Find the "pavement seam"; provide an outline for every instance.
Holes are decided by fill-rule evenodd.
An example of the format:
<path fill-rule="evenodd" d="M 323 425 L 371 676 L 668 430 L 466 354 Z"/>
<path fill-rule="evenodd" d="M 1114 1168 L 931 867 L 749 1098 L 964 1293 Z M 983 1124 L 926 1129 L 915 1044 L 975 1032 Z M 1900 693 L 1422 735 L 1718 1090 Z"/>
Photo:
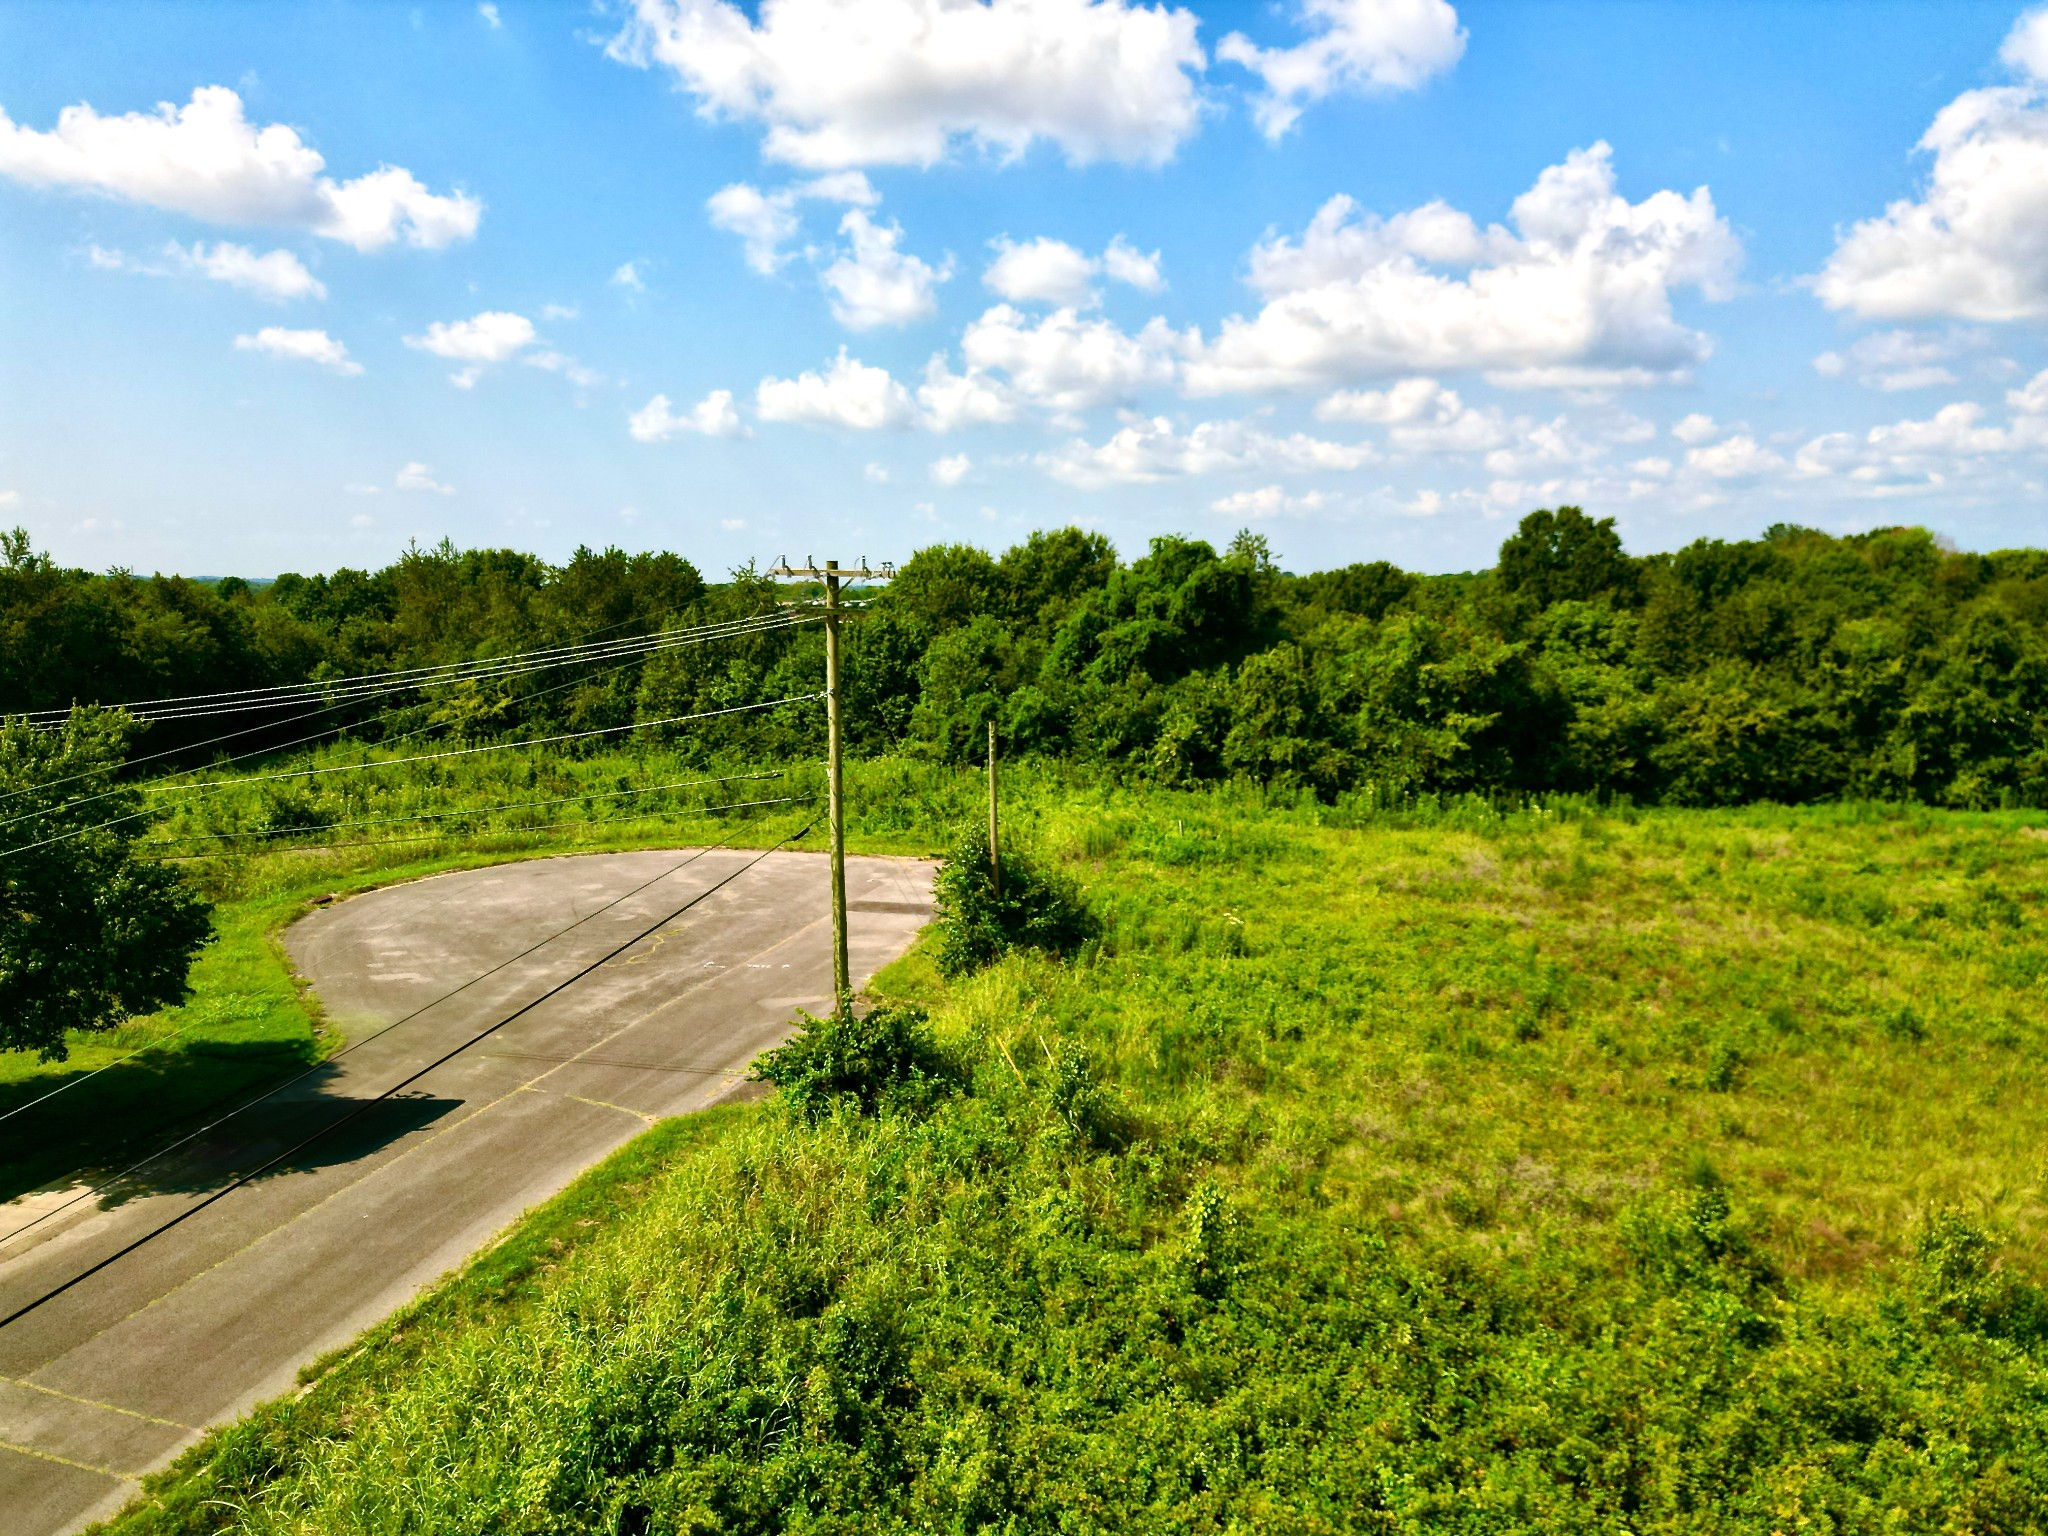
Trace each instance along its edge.
<path fill-rule="evenodd" d="M 550 1094 L 553 1096 L 596 1107 L 618 1111 L 649 1125 L 657 1123 L 660 1117 L 610 1102 L 573 1094 Z M 530 1084 L 521 1086 L 520 1092 L 551 1092 Z"/>
<path fill-rule="evenodd" d="M 139 1483 L 141 1474 L 123 1473 L 108 1467 L 85 1463 L 11 1441 L 0 1439 L 0 1449 L 8 1450 L 40 1460 L 107 1477 L 122 1483 Z"/>
<path fill-rule="evenodd" d="M 68 1393 L 24 1378 L 0 1375 L 0 1384 L 11 1385 L 50 1396 L 73 1403 L 105 1410 L 151 1423 L 195 1433 L 201 1432 L 198 1427 L 153 1415 L 112 1403 Z"/>

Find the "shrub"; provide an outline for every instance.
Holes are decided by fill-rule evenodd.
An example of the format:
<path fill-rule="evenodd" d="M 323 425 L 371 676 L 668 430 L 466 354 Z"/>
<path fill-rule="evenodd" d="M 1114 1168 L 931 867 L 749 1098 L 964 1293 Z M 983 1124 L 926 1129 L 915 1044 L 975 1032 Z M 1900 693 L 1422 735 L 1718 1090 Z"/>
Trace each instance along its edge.
<path fill-rule="evenodd" d="M 880 1007 L 862 1017 L 849 1013 L 819 1017 L 803 1014 L 798 1032 L 791 1040 L 756 1059 L 750 1080 L 774 1083 L 794 1112 L 810 1123 L 829 1117 L 840 1102 L 849 1100 L 858 1113 L 874 1115 L 887 1109 L 919 1107 L 951 1085 L 953 1076 L 930 1031 L 923 1010 L 905 1005 Z"/>
<path fill-rule="evenodd" d="M 1065 958 L 1098 931 L 1075 883 L 1023 856 L 1006 852 L 1001 859 L 1001 894 L 995 893 L 986 831 L 978 826 L 957 842 L 934 881 L 939 939 L 937 963 L 946 976 L 958 976 L 989 965 L 1012 948 L 1031 948 Z"/>

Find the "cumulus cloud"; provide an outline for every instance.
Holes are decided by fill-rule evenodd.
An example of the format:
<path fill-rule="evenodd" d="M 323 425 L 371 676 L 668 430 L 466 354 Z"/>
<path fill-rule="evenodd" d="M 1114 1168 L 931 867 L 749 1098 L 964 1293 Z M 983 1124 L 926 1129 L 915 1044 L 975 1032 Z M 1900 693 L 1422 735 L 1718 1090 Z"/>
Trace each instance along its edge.
<path fill-rule="evenodd" d="M 1944 317 L 1996 322 L 2048 316 L 2048 89 L 2048 11 L 2025 15 L 2010 32 L 2000 57 L 2025 79 L 2023 84 L 1967 90 L 1940 111 L 1915 148 L 1934 157 L 1922 196 L 1893 201 L 1881 215 L 1855 224 L 1841 240 L 1814 285 L 1824 304 L 1865 318 L 1911 320 Z"/>
<path fill-rule="evenodd" d="M 1317 404 L 1313 412 L 1318 420 L 1379 424 L 1407 423 L 1422 420 L 1440 421 L 1455 416 L 1463 407 L 1459 396 L 1431 377 L 1406 378 L 1383 390 L 1335 392 Z"/>
<path fill-rule="evenodd" d="M 1711 417 L 1703 413 L 1695 412 L 1687 415 L 1674 424 L 1670 430 L 1673 437 L 1686 444 L 1698 444 L 1718 435 L 1722 430 Z"/>
<path fill-rule="evenodd" d="M 166 248 L 166 254 L 180 265 L 209 279 L 238 287 L 275 301 L 306 297 L 324 299 L 327 290 L 293 253 L 281 249 L 258 255 L 246 247 L 225 241 L 209 245 L 198 241 L 188 248 L 171 241 Z"/>
<path fill-rule="evenodd" d="M 1762 447 L 1748 434 L 1736 434 L 1714 444 L 1689 449 L 1684 459 L 1687 469 L 1717 480 L 1750 478 L 1784 468 L 1784 459 L 1770 450 Z"/>
<path fill-rule="evenodd" d="M 634 0 L 630 19 L 607 47 L 613 59 L 643 67 L 656 63 L 672 71 L 706 118 L 760 123 L 768 157 L 818 170 L 882 164 L 930 166 L 963 141 L 1011 158 L 1041 139 L 1056 145 L 1070 162 L 1163 163 L 1198 126 L 1201 108 L 1193 76 L 1207 63 L 1196 41 L 1197 18 L 1185 9 L 1115 0 L 859 0 L 762 0 L 755 19 L 729 0 Z"/>
<path fill-rule="evenodd" d="M 485 366 L 506 361 L 537 341 L 535 329 L 530 321 L 514 312 L 484 312 L 463 321 L 431 323 L 423 335 L 404 337 L 406 346 L 469 365 L 450 377 L 462 389 L 473 386 Z"/>
<path fill-rule="evenodd" d="M 363 368 L 349 357 L 346 346 L 320 329 L 288 329 L 280 327 L 265 327 L 252 335 L 239 335 L 233 340 L 236 350 L 263 352 L 273 356 L 315 363 L 346 375 L 362 374 Z"/>
<path fill-rule="evenodd" d="M 954 375 L 944 354 L 934 356 L 927 365 L 925 379 L 916 392 L 922 414 L 921 424 L 941 434 L 964 426 L 1005 424 L 1014 421 L 1019 413 L 1016 392 L 1002 381 L 975 367 L 964 373 Z"/>
<path fill-rule="evenodd" d="M 1842 351 L 1823 352 L 1813 360 L 1816 371 L 1827 378 L 1850 377 L 1866 388 L 1895 392 L 1956 383 L 1956 376 L 1946 365 L 1962 353 L 1981 345 L 1981 335 L 1962 333 L 1937 334 L 1895 329 L 1870 333 Z"/>
<path fill-rule="evenodd" d="M 764 378 L 756 389 L 756 410 L 762 420 L 866 430 L 914 426 L 918 411 L 908 390 L 883 368 L 865 365 L 841 348 L 835 361 L 821 372 L 804 372 L 794 379 Z"/>
<path fill-rule="evenodd" d="M 767 193 L 749 183 L 736 183 L 723 188 L 706 200 L 712 226 L 740 236 L 748 266 L 763 275 L 773 275 L 789 258 L 783 247 L 796 238 L 802 225 L 797 205 L 805 200 L 820 200 L 870 208 L 879 203 L 879 195 L 859 171 L 840 171 Z"/>
<path fill-rule="evenodd" d="M 971 459 L 965 453 L 946 457 L 933 462 L 929 467 L 928 473 L 933 482 L 945 487 L 956 487 L 965 479 L 972 469 Z"/>
<path fill-rule="evenodd" d="M 1201 422 L 1182 434 L 1167 417 L 1133 420 L 1099 446 L 1078 439 L 1058 450 L 1037 455 L 1037 462 L 1052 477 L 1081 489 L 1098 489 L 1117 484 L 1144 483 L 1231 471 L 1257 471 L 1291 473 L 1354 469 L 1378 457 L 1370 445 L 1338 443 L 1297 433 L 1282 437 L 1242 421 Z"/>
<path fill-rule="evenodd" d="M 620 264 L 614 271 L 609 280 L 611 285 L 628 289 L 635 292 L 644 292 L 646 287 L 644 277 L 640 269 L 640 262 L 636 260 L 629 260 Z"/>
<path fill-rule="evenodd" d="M 731 437 L 743 435 L 745 430 L 734 404 L 732 391 L 721 389 L 712 391 L 684 414 L 676 415 L 666 394 L 657 394 L 642 408 L 628 416 L 629 434 L 637 441 L 651 443 L 691 434 L 714 437 Z"/>
<path fill-rule="evenodd" d="M 1158 252 L 1144 254 L 1118 235 L 1099 257 L 1092 257 L 1072 245 L 1046 237 L 1015 243 L 1005 236 L 990 242 L 998 256 L 983 273 L 983 284 L 1011 303 L 1041 303 L 1075 309 L 1090 308 L 1102 301 L 1092 282 L 1099 274 L 1149 292 L 1163 287 Z"/>
<path fill-rule="evenodd" d="M 343 183 L 324 175 L 325 159 L 286 125 L 252 126 L 235 91 L 222 86 L 196 88 L 186 106 L 161 103 L 156 112 L 103 116 L 84 103 L 62 109 L 55 128 L 45 133 L 16 124 L 0 109 L 0 175 L 37 187 L 66 188 L 137 202 L 215 223 L 293 227 L 373 252 L 401 240 L 431 250 L 474 236 L 483 205 L 466 194 L 435 195 L 404 168 L 385 166 Z"/>
<path fill-rule="evenodd" d="M 454 486 L 435 481 L 432 466 L 418 462 L 409 462 L 400 468 L 394 478 L 394 487 L 401 490 L 420 491 L 444 495 L 455 494 Z"/>
<path fill-rule="evenodd" d="M 839 228 L 849 247 L 820 274 L 820 281 L 830 295 L 834 318 L 852 330 L 865 330 L 887 325 L 903 325 L 929 316 L 936 311 L 936 287 L 951 278 L 950 260 L 938 268 L 898 249 L 903 233 L 898 224 L 879 225 L 857 207 L 845 213 Z"/>
<path fill-rule="evenodd" d="M 1209 505 L 1212 511 L 1232 516 L 1261 520 L 1269 519 L 1287 512 L 1314 511 L 1325 505 L 1326 497 L 1320 492 L 1312 491 L 1296 496 L 1287 494 L 1278 484 L 1235 492 L 1214 501 Z"/>
<path fill-rule="evenodd" d="M 1291 49 L 1261 49 L 1240 33 L 1229 34 L 1217 47 L 1217 58 L 1243 66 L 1260 77 L 1266 89 L 1253 105 L 1256 122 L 1269 139 L 1281 138 L 1295 123 L 1306 106 L 1336 91 L 1389 92 L 1413 89 L 1460 60 L 1467 40 L 1452 6 L 1444 0 L 1296 0 L 1300 23 L 1314 35 Z"/>
<path fill-rule="evenodd" d="M 1118 234 L 1102 254 L 1102 266 L 1106 275 L 1113 280 L 1149 292 L 1157 292 L 1165 286 L 1161 269 L 1160 252 L 1144 253 L 1128 242 L 1124 235 Z"/>
<path fill-rule="evenodd" d="M 1127 400 L 1145 386 L 1172 382 L 1180 358 L 1200 341 L 1196 333 L 1178 334 L 1157 318 L 1133 336 L 1103 318 L 1083 319 L 1072 309 L 1060 309 L 1035 321 L 1010 305 L 998 305 L 967 326 L 962 338 L 962 354 L 971 369 L 1003 371 L 1018 394 L 1035 404 L 1069 415 L 1101 405 Z"/>
<path fill-rule="evenodd" d="M 1329 200 L 1299 240 L 1281 237 L 1262 242 L 1250 255 L 1250 281 L 1267 302 L 1254 318 L 1232 317 L 1186 367 L 1187 388 L 1198 395 L 1325 386 L 1358 378 L 1430 370 L 1482 369 L 1494 382 L 1511 386 L 1616 386 L 1680 377 L 1710 351 L 1709 339 L 1680 325 L 1671 314 L 1671 291 L 1693 286 L 1712 299 L 1730 295 L 1741 247 L 1703 186 L 1687 197 L 1666 189 L 1632 205 L 1616 192 L 1610 148 L 1600 142 L 1547 169 L 1511 207 L 1512 231 L 1496 225 L 1481 230 L 1469 216 L 1437 201 L 1387 219 L 1361 213 L 1348 196 Z"/>
<path fill-rule="evenodd" d="M 325 299 L 327 290 L 292 252 L 279 249 L 259 256 L 247 247 L 229 242 L 195 242 L 190 248 L 172 240 L 164 246 L 161 261 L 139 260 L 117 251 L 90 244 L 85 253 L 90 264 L 97 269 L 159 276 L 186 273 L 229 284 L 271 300 L 280 301 L 303 297 Z"/>

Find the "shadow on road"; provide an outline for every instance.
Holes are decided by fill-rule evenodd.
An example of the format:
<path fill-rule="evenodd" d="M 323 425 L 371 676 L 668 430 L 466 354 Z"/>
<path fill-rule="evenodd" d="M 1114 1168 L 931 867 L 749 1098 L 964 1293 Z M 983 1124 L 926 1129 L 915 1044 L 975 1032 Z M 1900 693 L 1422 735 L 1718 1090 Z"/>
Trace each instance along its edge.
<path fill-rule="evenodd" d="M 22 1109 L 0 1122 L 0 1201 L 9 1200 L 85 1167 L 118 1168 L 312 1064 L 312 1041 L 201 1041 L 148 1050 L 93 1077 L 89 1068 L 42 1073 L 28 1079 L 0 1083 L 0 1115 Z M 45 1102 L 23 1107 L 59 1088 L 64 1090 Z"/>

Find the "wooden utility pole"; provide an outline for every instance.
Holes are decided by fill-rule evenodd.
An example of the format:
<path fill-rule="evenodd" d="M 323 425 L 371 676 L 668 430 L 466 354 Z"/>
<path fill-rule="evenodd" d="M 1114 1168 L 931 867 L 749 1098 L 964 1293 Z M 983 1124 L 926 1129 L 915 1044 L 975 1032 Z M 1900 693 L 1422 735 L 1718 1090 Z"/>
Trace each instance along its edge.
<path fill-rule="evenodd" d="M 863 558 L 859 567 L 842 570 L 837 560 L 828 560 L 822 569 L 807 559 L 805 568 L 791 567 L 785 558 L 767 573 L 781 578 L 823 582 L 825 622 L 829 864 L 832 920 L 835 1011 L 842 1013 L 850 1007 L 852 992 L 850 969 L 845 879 L 841 656 L 842 585 L 857 581 L 887 580 L 894 570 L 886 562 L 880 571 L 870 570 Z"/>
<path fill-rule="evenodd" d="M 998 778 L 996 728 L 991 720 L 988 725 L 988 840 L 993 894 L 999 902 L 1001 896 L 1001 881 L 998 838 Z"/>

